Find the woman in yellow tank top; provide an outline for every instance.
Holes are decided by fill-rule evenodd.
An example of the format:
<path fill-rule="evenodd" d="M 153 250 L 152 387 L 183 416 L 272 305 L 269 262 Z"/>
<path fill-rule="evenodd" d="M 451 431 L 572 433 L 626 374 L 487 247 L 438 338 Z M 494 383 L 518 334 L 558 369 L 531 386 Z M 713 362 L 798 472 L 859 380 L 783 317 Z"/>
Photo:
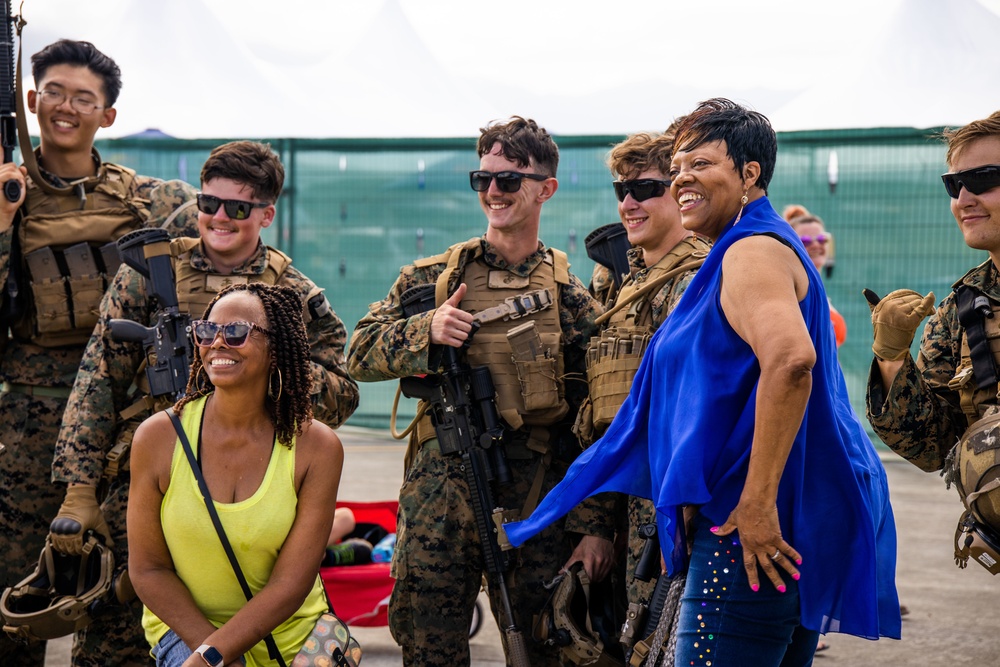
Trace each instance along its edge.
<path fill-rule="evenodd" d="M 233 665 L 272 665 L 263 639 L 270 633 L 289 665 L 327 605 L 318 571 L 326 543 L 315 536 L 330 534 L 343 460 L 343 446 L 334 431 L 311 417 L 309 348 L 299 296 L 289 288 L 252 283 L 228 287 L 210 304 L 203 319 L 192 322 L 192 335 L 197 348 L 186 395 L 175 405 L 227 535 L 254 596 L 247 602 L 211 521 L 192 470 L 168 416 L 160 412 L 143 423 L 136 432 L 132 450 L 130 500 L 128 510 L 129 574 L 144 606 L 143 626 L 159 667 L 195 667 Z"/>

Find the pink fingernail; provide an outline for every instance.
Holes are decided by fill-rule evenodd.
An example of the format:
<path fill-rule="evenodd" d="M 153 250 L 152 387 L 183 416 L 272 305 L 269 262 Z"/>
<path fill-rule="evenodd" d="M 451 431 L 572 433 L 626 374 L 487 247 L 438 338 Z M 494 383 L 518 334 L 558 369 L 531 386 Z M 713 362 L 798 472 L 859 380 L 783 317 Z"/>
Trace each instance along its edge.
<path fill-rule="evenodd" d="M 796 558 L 795 561 L 797 565 L 801 565 L 802 563 L 802 559 L 800 558 Z"/>
<path fill-rule="evenodd" d="M 751 587 L 752 591 L 757 592 L 759 589 L 759 585 L 757 584 L 751 584 Z"/>
<path fill-rule="evenodd" d="M 781 593 L 787 592 L 786 591 L 786 586 L 784 585 L 779 585 L 778 587 L 777 585 L 777 590 Z"/>
<path fill-rule="evenodd" d="M 710 528 L 710 532 L 715 533 L 716 533 L 719 531 L 719 527 L 718 526 L 714 526 Z"/>
<path fill-rule="evenodd" d="M 798 573 L 794 573 L 793 575 L 792 573 L 792 578 L 797 581 L 800 579 L 800 574 Z"/>

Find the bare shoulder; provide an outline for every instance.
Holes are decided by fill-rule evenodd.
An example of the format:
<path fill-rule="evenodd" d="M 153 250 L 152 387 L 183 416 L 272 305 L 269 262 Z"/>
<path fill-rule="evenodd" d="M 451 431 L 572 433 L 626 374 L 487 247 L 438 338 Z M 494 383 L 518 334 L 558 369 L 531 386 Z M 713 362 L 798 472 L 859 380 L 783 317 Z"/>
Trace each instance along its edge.
<path fill-rule="evenodd" d="M 166 411 L 161 411 L 144 420 L 137 428 L 132 444 L 133 448 L 150 448 L 168 444 L 171 451 L 178 436 Z"/>
<path fill-rule="evenodd" d="M 302 434 L 296 437 L 296 445 L 302 453 L 312 457 L 324 458 L 328 457 L 343 458 L 343 448 L 341 440 L 335 431 L 323 422 L 313 419 L 310 423 L 304 426 Z"/>
<path fill-rule="evenodd" d="M 808 277 L 800 257 L 792 248 L 771 235 L 759 234 L 737 240 L 723 257 L 723 274 L 730 287 L 742 287 L 756 291 L 767 285 L 785 285 L 790 278 L 800 301 L 804 297 L 808 284 Z"/>

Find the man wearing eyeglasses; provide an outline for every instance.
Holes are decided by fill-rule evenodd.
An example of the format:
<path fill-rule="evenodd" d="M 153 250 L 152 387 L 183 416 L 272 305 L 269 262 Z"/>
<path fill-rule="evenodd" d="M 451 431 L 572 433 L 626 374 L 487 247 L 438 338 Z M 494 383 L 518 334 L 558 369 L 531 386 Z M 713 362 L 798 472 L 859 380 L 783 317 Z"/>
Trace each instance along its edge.
<path fill-rule="evenodd" d="M 0 311 L 0 378 L 4 382 L 0 402 L 0 440 L 8 449 L 0 461 L 0 587 L 14 586 L 37 564 L 49 524 L 63 499 L 64 489 L 51 483 L 51 461 L 62 415 L 87 342 L 95 324 L 102 295 L 118 266 L 113 240 L 139 227 L 158 225 L 183 202 L 194 198 L 194 188 L 179 181 L 165 182 L 101 160 L 93 145 L 97 131 L 112 125 L 117 115 L 114 106 L 122 85 L 118 64 L 86 41 L 59 40 L 31 56 L 34 89 L 27 92 L 27 108 L 38 117 L 40 146 L 32 152 L 27 132 L 19 132 L 26 165 L 0 164 L 0 183 L 14 181 L 20 185 L 21 198 L 13 203 L 0 196 L 0 285 L 4 286 Z M 17 645 L 0 632 L 0 665 L 43 665 L 45 644 Z M 192 209 L 181 209 L 165 226 L 172 236 L 197 235 Z"/>
<path fill-rule="evenodd" d="M 444 253 L 404 267 L 386 299 L 374 304 L 355 329 L 348 356 L 351 375 L 360 381 L 381 381 L 440 371 L 443 346 L 460 348 L 472 339 L 463 355 L 471 367 L 488 366 L 497 390 L 497 408 L 503 420 L 503 446 L 514 480 L 494 490 L 496 503 L 526 513 L 560 479 L 581 448 L 570 430 L 575 409 L 585 394 L 584 352 L 601 309 L 577 278 L 569 273 L 566 255 L 539 242 L 541 208 L 557 191 L 558 150 L 550 135 L 532 120 L 515 117 L 483 127 L 477 147 L 481 165 L 469 177 L 487 221 L 486 235 L 456 245 Z M 443 454 L 429 416 L 418 422 L 411 434 L 406 473 L 401 492 L 393 575 L 396 580 L 389 607 L 391 633 L 403 650 L 404 665 L 470 665 L 468 630 L 485 568 L 468 487 L 457 454 Z M 525 636 L 531 665 L 559 665 L 559 651 L 531 640 L 532 619 L 551 594 L 542 586 L 570 562 L 581 561 L 593 580 L 603 579 L 611 568 L 611 513 L 598 503 L 578 507 L 564 523 L 519 552 L 507 577 L 515 624 Z M 432 311 L 406 317 L 400 297 L 411 287 L 436 285 L 441 297 Z M 473 313 L 500 312 L 510 303 L 525 304 L 518 296 L 548 292 L 550 300 L 527 301 L 545 305 L 509 316 L 475 321 Z M 511 346 L 507 333 L 522 323 L 536 332 L 521 346 Z M 500 617 L 500 600 L 494 590 L 491 598 L 494 615 Z M 529 361 L 513 348 L 535 350 Z"/>
<path fill-rule="evenodd" d="M 261 243 L 261 230 L 272 225 L 285 174 L 278 156 L 266 144 L 238 140 L 215 148 L 201 171 L 202 189 L 196 200 L 199 237 L 173 239 L 170 249 L 180 311 L 197 320 L 218 292 L 229 284 L 260 281 L 294 288 L 301 296 L 311 354 L 312 401 L 315 418 L 338 428 L 358 406 L 357 384 L 347 375 L 344 353 L 346 330 L 321 291 L 310 279 L 290 265 L 290 257 Z M 85 530 L 95 529 L 112 537 L 117 567 L 127 565 L 126 513 L 129 477 L 122 463 L 137 425 L 152 413 L 170 406 L 170 397 L 150 398 L 145 377 L 145 351 L 139 343 L 113 340 L 107 321 L 122 318 L 153 327 L 159 312 L 147 295 L 145 282 L 138 272 L 123 264 L 101 305 L 100 320 L 89 343 L 65 413 L 52 465 L 53 479 L 69 485 L 66 500 L 51 525 L 51 539 L 58 550 L 78 554 Z M 134 602 L 128 606 L 111 607 L 95 617 L 90 625 L 77 633 L 73 651 L 73 666 L 149 665 L 149 648 L 141 623 L 141 605 Z M 224 331 L 224 340 L 235 347 L 243 342 L 237 330 Z M 97 506 L 95 489 L 107 487 L 103 502 Z M 248 181 L 248 174 L 259 175 L 259 180 Z"/>
<path fill-rule="evenodd" d="M 970 556 L 990 569 L 1000 558 L 1000 490 L 989 490 L 997 477 L 995 465 L 1000 459 L 1000 441 L 995 437 L 1000 355 L 996 343 L 1000 335 L 1000 123 L 1000 111 L 946 134 L 948 172 L 941 177 L 951 201 L 951 210 L 968 247 L 988 252 L 990 258 L 961 277 L 935 310 L 933 293 L 923 296 L 911 290 L 897 290 L 880 299 L 868 289 L 864 292 L 871 305 L 874 330 L 874 358 L 867 390 L 867 416 L 877 434 L 890 448 L 926 472 L 945 470 L 946 479 L 955 482 L 968 511 L 961 519 L 956 537 L 956 562 L 966 563 Z M 915 361 L 910 354 L 910 345 L 921 320 L 930 314 Z M 981 551 L 984 538 L 995 543 L 992 554 Z"/>
<path fill-rule="evenodd" d="M 710 250 L 710 242 L 687 231 L 681 224 L 679 206 L 669 194 L 669 172 L 676 121 L 662 134 L 636 133 L 611 149 L 607 163 L 616 180 L 612 183 L 618 203 L 618 213 L 632 247 L 627 253 L 630 271 L 618 289 L 610 291 L 605 307 L 606 312 L 600 319 L 602 334 L 591 338 L 587 359 L 589 395 L 578 413 L 575 429 L 584 445 L 589 445 L 603 435 L 626 397 L 649 340 L 673 309 Z M 649 604 L 658 569 L 645 582 L 635 577 L 636 566 L 647 540 L 639 536 L 641 526 L 655 523 L 655 511 L 651 501 L 636 497 L 618 499 L 618 525 L 629 535 L 623 582 L 616 581 L 615 594 L 636 610 Z M 631 636 L 630 643 L 645 638 Z"/>

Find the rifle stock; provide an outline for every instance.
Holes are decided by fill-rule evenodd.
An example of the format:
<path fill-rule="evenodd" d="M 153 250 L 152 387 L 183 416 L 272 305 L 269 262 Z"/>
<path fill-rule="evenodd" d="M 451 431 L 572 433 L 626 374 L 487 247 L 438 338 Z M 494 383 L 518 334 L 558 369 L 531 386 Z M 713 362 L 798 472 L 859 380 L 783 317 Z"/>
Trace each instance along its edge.
<path fill-rule="evenodd" d="M 515 667 L 529 667 L 524 634 L 516 626 L 505 577 L 510 565 L 509 554 L 500 547 L 498 522 L 504 513 L 494 501 L 491 483 L 505 483 L 511 479 L 502 448 L 503 431 L 494 401 L 495 391 L 489 369 L 485 367 L 471 368 L 460 360 L 459 351 L 454 347 L 442 346 L 442 373 L 420 377 L 407 377 L 400 380 L 401 391 L 406 397 L 422 399 L 430 405 L 430 413 L 443 455 L 461 455 L 464 475 L 468 486 L 487 574 L 491 581 L 490 594 L 498 596 L 503 612 L 502 626 L 510 663 Z M 404 314 L 408 317 L 434 308 L 434 284 L 413 287 L 401 296 Z"/>
<path fill-rule="evenodd" d="M 611 270 L 616 290 L 623 283 L 623 277 L 630 272 L 627 251 L 631 248 L 624 225 L 620 223 L 612 223 L 593 230 L 585 239 L 585 245 L 588 257 L 599 264 Z"/>

